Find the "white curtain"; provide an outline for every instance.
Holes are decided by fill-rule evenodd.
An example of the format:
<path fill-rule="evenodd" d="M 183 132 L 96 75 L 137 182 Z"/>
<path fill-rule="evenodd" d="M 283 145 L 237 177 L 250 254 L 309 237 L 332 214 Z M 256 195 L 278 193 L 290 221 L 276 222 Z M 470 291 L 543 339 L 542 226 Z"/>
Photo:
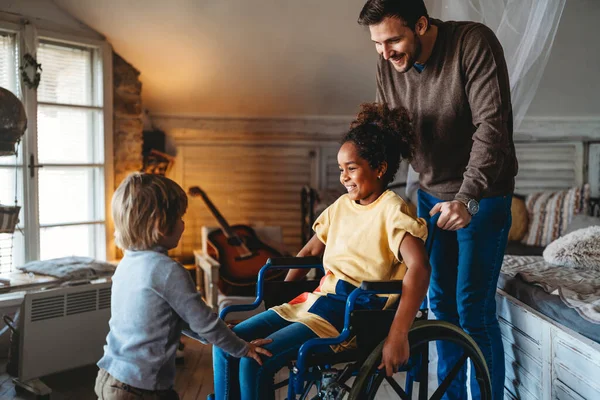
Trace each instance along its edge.
<path fill-rule="evenodd" d="M 444 20 L 467 20 L 481 22 L 491 28 L 496 34 L 504 49 L 509 73 L 514 117 L 514 130 L 518 129 L 536 92 L 545 68 L 565 4 L 567 0 L 426 0 L 430 16 Z"/>
<path fill-rule="evenodd" d="M 509 73 L 514 122 L 514 131 L 518 130 L 534 97 L 545 68 L 565 4 L 567 0 L 425 0 L 430 16 L 443 20 L 469 20 L 483 23 L 494 31 L 503 47 Z M 410 167 L 407 179 L 407 195 L 413 198 L 418 187 L 418 175 Z"/>

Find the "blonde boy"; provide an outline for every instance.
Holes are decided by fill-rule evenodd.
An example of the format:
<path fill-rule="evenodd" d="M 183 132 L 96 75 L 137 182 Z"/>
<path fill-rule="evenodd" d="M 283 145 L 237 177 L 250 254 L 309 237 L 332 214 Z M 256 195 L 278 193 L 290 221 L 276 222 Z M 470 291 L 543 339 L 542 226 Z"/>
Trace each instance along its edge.
<path fill-rule="evenodd" d="M 124 255 L 114 275 L 112 288 L 110 330 L 104 350 L 104 355 L 98 363 L 100 369 L 96 382 L 95 391 L 100 399 L 127 399 L 140 396 L 145 399 L 179 399 L 173 388 L 175 373 L 175 357 L 183 322 L 187 322 L 192 330 L 205 339 L 235 357 L 250 357 L 261 363 L 258 353 L 270 356 L 268 352 L 258 346 L 269 341 L 260 340 L 247 343 L 234 334 L 201 299 L 188 272 L 178 263 L 168 257 L 167 251 L 176 247 L 184 230 L 183 216 L 187 208 L 187 196 L 180 186 L 172 180 L 158 175 L 135 173 L 127 177 L 115 192 L 112 201 L 112 213 L 115 225 L 115 237 L 117 245 L 124 250 Z"/>

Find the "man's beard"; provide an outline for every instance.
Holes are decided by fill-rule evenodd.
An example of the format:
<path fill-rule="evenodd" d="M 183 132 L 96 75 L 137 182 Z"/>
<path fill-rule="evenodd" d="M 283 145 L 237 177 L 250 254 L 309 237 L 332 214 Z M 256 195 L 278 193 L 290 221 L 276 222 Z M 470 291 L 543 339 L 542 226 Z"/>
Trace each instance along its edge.
<path fill-rule="evenodd" d="M 406 53 L 403 54 L 406 56 L 406 65 L 403 70 L 397 72 L 405 73 L 409 71 L 413 67 L 415 62 L 418 60 L 421 55 L 422 51 L 422 44 L 420 39 L 413 30 L 414 44 L 414 50 L 411 56 Z"/>

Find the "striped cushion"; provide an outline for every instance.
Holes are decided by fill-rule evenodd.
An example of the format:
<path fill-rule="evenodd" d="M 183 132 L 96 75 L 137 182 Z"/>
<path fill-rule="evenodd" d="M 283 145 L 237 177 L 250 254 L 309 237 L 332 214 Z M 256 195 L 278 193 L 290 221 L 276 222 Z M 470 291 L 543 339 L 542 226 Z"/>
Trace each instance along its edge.
<path fill-rule="evenodd" d="M 528 231 L 521 243 L 532 246 L 545 246 L 558 238 L 564 234 L 574 215 L 579 214 L 587 214 L 589 205 L 590 192 L 589 183 L 581 187 L 575 187 L 568 190 L 557 192 L 539 192 L 528 195 L 525 202 L 529 218 L 529 226 Z"/>

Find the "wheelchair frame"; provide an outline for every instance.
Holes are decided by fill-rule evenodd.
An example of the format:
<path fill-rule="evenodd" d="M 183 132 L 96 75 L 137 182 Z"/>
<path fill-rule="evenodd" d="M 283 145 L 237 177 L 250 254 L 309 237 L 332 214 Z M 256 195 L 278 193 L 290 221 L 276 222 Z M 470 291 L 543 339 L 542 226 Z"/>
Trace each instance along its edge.
<path fill-rule="evenodd" d="M 394 281 L 362 282 L 361 286 L 353 290 L 346 300 L 344 327 L 339 336 L 334 338 L 316 338 L 309 340 L 300 347 L 295 366 L 290 369 L 290 378 L 275 385 L 275 390 L 288 384 L 287 400 L 295 400 L 301 395 L 300 400 L 306 399 L 312 386 L 316 385 L 319 392 L 318 399 L 335 400 L 339 398 L 336 393 L 336 387 L 350 393 L 350 399 L 363 399 L 364 395 L 344 384 L 352 375 L 357 377 L 355 382 L 370 387 L 373 382 L 366 382 L 377 362 L 377 351 L 381 351 L 384 341 L 365 352 L 364 365 L 356 368 L 360 360 L 356 359 L 311 365 L 308 359 L 317 348 L 341 344 L 350 338 L 354 330 L 351 324 L 356 300 L 362 296 L 374 294 L 402 294 L 402 280 Z M 405 391 L 391 378 L 387 379 L 401 399 L 411 399 L 413 382 L 419 382 L 419 400 L 426 400 L 428 396 L 428 386 L 429 342 L 435 340 L 448 340 L 462 346 L 464 351 L 463 356 L 450 373 L 442 382 L 431 399 L 440 399 L 450 385 L 463 363 L 470 357 L 476 370 L 483 400 L 491 399 L 491 388 L 489 372 L 482 354 L 472 338 L 458 327 L 443 321 L 428 321 L 428 299 L 426 296 L 415 318 L 416 322 L 409 332 L 409 343 L 418 336 L 424 336 L 425 340 L 414 340 L 417 344 L 418 354 L 411 354 L 407 363 L 398 370 L 406 372 Z M 258 274 L 256 299 L 252 304 L 227 306 L 218 314 L 223 321 L 228 313 L 236 311 L 250 311 L 255 309 L 263 302 L 265 275 L 268 271 L 276 269 L 319 269 L 324 272 L 324 267 L 318 257 L 284 257 L 269 259 Z M 333 364 L 346 363 L 344 370 L 340 373 L 336 370 L 334 381 L 337 386 L 332 389 L 322 386 L 324 375 L 333 370 Z M 429 230 L 430 234 L 426 244 L 427 252 L 430 256 L 439 213 L 428 221 L 433 228 Z"/>
<path fill-rule="evenodd" d="M 305 381 L 315 381 L 322 373 L 315 371 L 310 371 L 307 359 L 317 348 L 341 344 L 350 339 L 353 330 L 351 324 L 352 313 L 356 302 L 359 297 L 374 294 L 402 294 L 402 280 L 397 281 L 363 282 L 361 287 L 355 289 L 351 292 L 346 301 L 344 327 L 340 335 L 334 338 L 315 338 L 308 341 L 300 347 L 296 361 L 296 365 L 291 369 L 288 384 L 288 400 L 293 400 L 299 395 L 307 396 L 310 387 L 305 387 Z M 264 276 L 268 271 L 276 269 L 311 269 L 315 268 L 323 270 L 323 266 L 317 257 L 283 257 L 268 260 L 259 273 L 257 287 L 257 296 L 253 304 L 228 306 L 220 312 L 220 318 L 224 319 L 228 313 L 238 311 L 250 311 L 255 309 L 263 302 L 264 292 Z M 406 387 L 411 388 L 414 381 L 424 381 L 425 385 L 420 384 L 420 392 L 427 393 L 427 373 L 420 370 L 421 365 L 414 365 L 409 362 L 402 370 L 407 371 L 406 382 Z M 428 302 L 426 298 L 421 305 L 416 320 L 427 319 L 428 311 Z M 428 349 L 425 349 L 421 357 L 428 357 Z M 410 388 L 407 393 L 410 397 Z"/>

